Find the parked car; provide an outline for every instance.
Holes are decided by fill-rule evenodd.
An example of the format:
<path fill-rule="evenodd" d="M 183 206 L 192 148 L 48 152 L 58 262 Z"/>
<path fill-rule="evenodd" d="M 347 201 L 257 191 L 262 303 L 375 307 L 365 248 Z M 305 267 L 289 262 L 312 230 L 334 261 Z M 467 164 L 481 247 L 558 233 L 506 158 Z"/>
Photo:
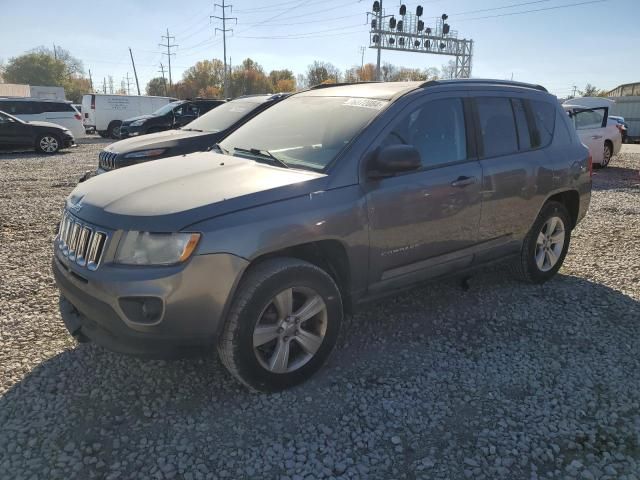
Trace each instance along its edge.
<path fill-rule="evenodd" d="M 563 104 L 564 109 L 569 115 L 572 121 L 580 139 L 590 149 L 594 165 L 604 168 L 608 166 L 612 157 L 617 155 L 620 151 L 622 144 L 622 138 L 620 130 L 617 127 L 617 122 L 611 121 L 609 123 L 608 114 L 609 107 L 601 107 L 589 108 L 578 105 Z"/>
<path fill-rule="evenodd" d="M 68 198 L 54 248 L 53 271 L 61 293 L 60 310 L 69 332 L 81 341 L 91 340 L 115 351 L 161 357 L 217 347 L 222 361 L 233 375 L 253 390 L 274 391 L 299 383 L 319 369 L 335 346 L 344 313 L 363 303 L 427 279 L 461 273 L 499 259 L 509 260 L 523 280 L 534 283 L 547 282 L 557 273 L 568 250 L 572 229 L 586 215 L 591 193 L 590 156 L 554 96 L 540 86 L 493 80 L 443 81 L 328 85 L 292 95 L 247 122 L 220 142 L 218 151 L 192 154 L 134 166 L 92 178 L 76 187 Z"/>
<path fill-rule="evenodd" d="M 94 93 L 83 95 L 82 102 L 82 108 L 84 125 L 87 130 L 93 129 L 104 138 L 119 138 L 122 121 L 135 116 L 150 114 L 176 99 L 169 97 L 123 95 L 111 95 Z"/>
<path fill-rule="evenodd" d="M 615 121 L 616 125 L 619 130 L 621 134 L 623 144 L 628 143 L 628 125 L 623 117 L 617 116 L 609 115 L 609 119 Z"/>
<path fill-rule="evenodd" d="M 44 153 L 52 154 L 62 149 L 76 146 L 75 140 L 71 131 L 66 128 L 56 124 L 36 121 L 27 122 L 0 110 L 0 149 L 6 150 L 31 149 Z"/>
<path fill-rule="evenodd" d="M 196 99 L 198 100 L 181 100 L 169 103 L 149 115 L 143 115 L 130 118 L 123 121 L 120 130 L 120 138 L 125 138 L 168 130 L 183 127 L 204 114 L 224 103 L 224 100 Z"/>
<path fill-rule="evenodd" d="M 251 118 L 288 96 L 284 93 L 274 95 L 257 95 L 242 97 L 228 102 L 205 114 L 185 127 L 175 130 L 146 135 L 141 137 L 130 138 L 108 145 L 99 155 L 99 163 L 97 171 L 88 171 L 80 181 L 84 181 L 92 176 L 119 168 L 158 159 L 200 151 L 204 151 L 216 144 Z"/>
<path fill-rule="evenodd" d="M 47 122 L 56 124 L 61 126 L 72 132 L 74 138 L 79 138 L 85 136 L 85 131 L 82 122 L 82 117 L 74 108 L 70 102 L 46 100 L 31 98 L 5 97 L 0 99 L 0 110 L 27 122 Z"/>

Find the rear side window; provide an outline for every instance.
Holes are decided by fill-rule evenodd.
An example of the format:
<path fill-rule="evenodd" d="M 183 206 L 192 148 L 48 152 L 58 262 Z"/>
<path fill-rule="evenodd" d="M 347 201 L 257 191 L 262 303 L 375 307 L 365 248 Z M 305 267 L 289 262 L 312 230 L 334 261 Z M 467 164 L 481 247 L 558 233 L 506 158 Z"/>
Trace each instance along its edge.
<path fill-rule="evenodd" d="M 71 104 L 64 103 L 60 102 L 42 102 L 43 112 L 71 112 L 76 113 Z"/>
<path fill-rule="evenodd" d="M 13 115 L 28 115 L 33 114 L 40 113 L 38 106 L 38 102 L 24 101 L 0 101 L 0 110 Z"/>
<path fill-rule="evenodd" d="M 514 153 L 518 151 L 518 136 L 510 98 L 478 97 L 476 102 L 484 150 L 484 157 L 492 157 L 510 154 Z"/>
<path fill-rule="evenodd" d="M 512 99 L 513 112 L 516 124 L 518 137 L 519 147 L 520 151 L 529 150 L 532 148 L 528 122 L 527 121 L 526 112 L 523 101 L 520 99 Z"/>
<path fill-rule="evenodd" d="M 557 111 L 556 116 L 556 123 L 554 137 L 554 145 L 569 145 L 573 143 L 573 136 L 567 124 L 568 122 L 561 116 L 565 114 L 561 112 L 562 111 Z"/>
<path fill-rule="evenodd" d="M 534 123 L 533 147 L 536 148 L 545 147 L 551 143 L 555 126 L 556 110 L 555 106 L 547 102 L 532 100 L 530 102 Z"/>

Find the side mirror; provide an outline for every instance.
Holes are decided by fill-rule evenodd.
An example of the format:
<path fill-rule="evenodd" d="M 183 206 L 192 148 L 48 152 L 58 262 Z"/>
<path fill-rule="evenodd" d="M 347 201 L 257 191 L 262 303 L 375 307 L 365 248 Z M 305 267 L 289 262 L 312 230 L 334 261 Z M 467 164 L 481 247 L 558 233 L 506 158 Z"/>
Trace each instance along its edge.
<path fill-rule="evenodd" d="M 389 177 L 394 175 L 419 169 L 422 165 L 420 154 L 416 148 L 410 145 L 391 145 L 382 148 L 377 151 L 369 163 L 367 168 L 369 178 L 380 178 Z"/>

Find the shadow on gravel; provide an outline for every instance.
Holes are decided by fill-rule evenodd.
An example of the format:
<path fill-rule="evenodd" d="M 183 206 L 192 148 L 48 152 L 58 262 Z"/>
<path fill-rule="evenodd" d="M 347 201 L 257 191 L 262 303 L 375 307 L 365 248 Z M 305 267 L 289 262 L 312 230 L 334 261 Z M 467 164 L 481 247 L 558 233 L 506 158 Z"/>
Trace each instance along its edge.
<path fill-rule="evenodd" d="M 640 187 L 640 170 L 636 169 L 623 167 L 610 166 L 606 168 L 594 170 L 592 189 L 595 191 L 618 190 L 634 186 Z"/>
<path fill-rule="evenodd" d="M 609 382 L 637 382 L 638 373 L 629 365 L 636 362 L 639 341 L 640 302 L 600 284 L 565 274 L 542 286 L 523 285 L 510 280 L 503 270 L 479 273 L 470 280 L 470 289 L 465 291 L 454 281 L 436 282 L 372 304 L 349 319 L 339 345 L 328 365 L 313 379 L 295 389 L 271 396 L 250 394 L 230 378 L 213 353 L 205 358 L 169 362 L 146 361 L 111 353 L 92 345 L 79 345 L 41 363 L 0 398 L 0 449 L 8 444 L 5 436 L 32 438 L 31 452 L 47 451 L 46 458 L 62 455 L 69 441 L 101 444 L 100 458 L 108 463 L 124 436 L 132 449 L 145 451 L 147 442 L 159 438 L 187 443 L 196 453 L 212 448 L 242 448 L 280 442 L 283 434 L 317 435 L 314 425 L 334 425 L 365 408 L 364 417 L 390 419 L 397 428 L 416 437 L 417 458 L 423 458 L 428 447 L 441 448 L 442 427 L 451 433 L 449 439 L 472 452 L 475 438 L 484 427 L 521 431 L 533 417 L 523 410 L 544 401 L 546 405 L 580 404 L 584 389 L 596 382 L 603 391 L 619 397 Z M 497 427 L 498 420 L 511 416 L 509 425 Z M 305 415 L 304 427 L 297 425 L 296 415 Z M 209 459 L 212 466 L 225 461 L 217 456 Z M 534 402 L 524 401 L 533 395 L 540 397 Z M 564 438 L 553 438 L 562 448 Z"/>

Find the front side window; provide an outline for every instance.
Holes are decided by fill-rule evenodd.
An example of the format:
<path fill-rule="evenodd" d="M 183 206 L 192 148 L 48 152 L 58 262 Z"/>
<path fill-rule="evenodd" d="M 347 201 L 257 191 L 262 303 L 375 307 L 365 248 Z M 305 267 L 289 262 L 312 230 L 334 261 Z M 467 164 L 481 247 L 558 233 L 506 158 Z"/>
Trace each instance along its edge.
<path fill-rule="evenodd" d="M 223 149 L 232 153 L 234 149 L 253 150 L 266 152 L 292 167 L 321 171 L 325 169 L 354 137 L 389 103 L 385 100 L 350 97 L 339 97 L 296 95 L 280 102 L 250 120 L 220 143 Z M 223 105 L 209 113 L 214 115 Z"/>
<path fill-rule="evenodd" d="M 429 102 L 408 114 L 402 116 L 392 128 L 383 141 L 382 145 L 403 144 L 412 145 L 420 152 L 423 167 L 432 167 L 465 160 L 467 156 L 466 136 L 463 103 L 460 98 L 448 98 Z"/>
<path fill-rule="evenodd" d="M 171 102 L 156 110 L 152 115 L 157 116 L 162 116 L 171 112 L 182 102 Z"/>
<path fill-rule="evenodd" d="M 257 108 L 262 103 L 246 99 L 241 99 L 228 102 L 223 104 L 204 114 L 197 119 L 190 123 L 186 129 L 191 130 L 198 130 L 206 132 L 218 132 L 226 129 L 230 127 Z"/>
<path fill-rule="evenodd" d="M 509 98 L 479 97 L 476 101 L 484 150 L 484 157 L 493 157 L 510 154 L 514 153 L 518 151 L 518 137 L 511 102 Z"/>

